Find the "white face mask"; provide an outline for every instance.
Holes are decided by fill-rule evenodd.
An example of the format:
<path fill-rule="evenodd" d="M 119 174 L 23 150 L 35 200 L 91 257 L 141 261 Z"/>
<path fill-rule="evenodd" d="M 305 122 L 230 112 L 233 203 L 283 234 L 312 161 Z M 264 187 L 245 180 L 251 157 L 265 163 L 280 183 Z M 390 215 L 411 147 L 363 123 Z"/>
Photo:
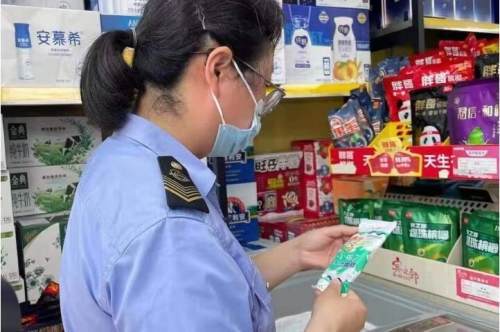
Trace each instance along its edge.
<path fill-rule="evenodd" d="M 222 109 L 219 102 L 212 91 L 210 91 L 215 104 L 218 110 L 221 120 L 221 124 L 219 124 L 217 135 L 211 151 L 209 154 L 210 157 L 225 157 L 233 155 L 249 146 L 260 130 L 261 126 L 261 114 L 263 113 L 264 105 L 264 101 L 262 100 L 257 101 L 248 83 L 245 79 L 240 69 L 235 61 L 233 59 L 233 64 L 250 94 L 255 104 L 254 114 L 251 126 L 247 129 L 242 129 L 226 123 L 223 114 Z"/>

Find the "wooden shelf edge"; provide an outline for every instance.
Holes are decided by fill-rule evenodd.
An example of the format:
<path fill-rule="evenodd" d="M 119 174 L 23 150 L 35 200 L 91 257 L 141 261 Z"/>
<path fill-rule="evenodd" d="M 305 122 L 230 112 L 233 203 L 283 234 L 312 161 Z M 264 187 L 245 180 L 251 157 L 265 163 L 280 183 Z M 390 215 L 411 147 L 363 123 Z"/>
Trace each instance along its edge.
<path fill-rule="evenodd" d="M 2 87 L 0 90 L 0 96 L 1 104 L 6 106 L 39 105 L 62 105 L 66 104 L 71 105 L 77 105 L 81 104 L 80 92 L 78 88 L 20 88 Z"/>
<path fill-rule="evenodd" d="M 307 98 L 330 97 L 342 97 L 349 96 L 351 90 L 358 88 L 362 84 L 356 83 L 333 83 L 329 84 L 309 84 L 299 85 L 293 84 L 287 85 L 287 84 L 280 86 L 284 88 L 287 94 L 285 98 L 289 99 L 298 98 Z"/>
<path fill-rule="evenodd" d="M 492 23 L 478 22 L 466 20 L 456 20 L 443 18 L 425 17 L 424 20 L 424 25 L 425 29 L 445 30 L 452 31 L 474 32 L 481 33 L 499 34 L 500 25 Z"/>

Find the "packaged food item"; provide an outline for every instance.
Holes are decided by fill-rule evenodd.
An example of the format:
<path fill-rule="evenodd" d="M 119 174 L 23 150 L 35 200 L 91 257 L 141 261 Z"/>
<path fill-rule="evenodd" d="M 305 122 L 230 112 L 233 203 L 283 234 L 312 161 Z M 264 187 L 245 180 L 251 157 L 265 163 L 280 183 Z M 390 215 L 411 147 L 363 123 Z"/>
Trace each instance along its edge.
<path fill-rule="evenodd" d="M 388 237 L 384 244 L 384 248 L 400 252 L 404 252 L 404 246 L 402 224 L 402 217 L 403 207 L 408 204 L 408 202 L 398 201 L 385 200 L 382 205 L 381 214 L 381 220 L 389 222 L 395 222 L 396 225 L 393 231 Z"/>
<path fill-rule="evenodd" d="M 379 134 L 383 126 L 383 112 L 384 112 L 382 100 L 380 98 L 372 99 L 365 86 L 351 91 L 351 98 L 357 99 L 360 105 L 368 116 L 370 123 L 375 134 Z"/>
<path fill-rule="evenodd" d="M 340 109 L 330 112 L 328 116 L 333 143 L 335 147 L 356 147 L 367 146 L 375 136 L 375 134 L 365 113 L 358 100 L 354 99 L 349 99 L 347 103 L 343 105 Z"/>
<path fill-rule="evenodd" d="M 401 69 L 409 64 L 407 57 L 390 57 L 383 60 L 375 66 L 372 67 L 370 71 L 370 92 L 372 97 L 377 98 L 384 98 L 384 92 L 383 79 L 384 77 L 398 75 Z"/>
<path fill-rule="evenodd" d="M 478 210 L 470 214 L 464 213 L 462 217 L 462 231 L 463 237 L 462 241 L 463 259 L 463 266 L 468 268 L 492 274 L 499 275 L 499 220 L 500 216 L 498 212 L 487 212 Z"/>
<path fill-rule="evenodd" d="M 451 143 L 460 145 L 465 144 L 473 145 L 490 144 L 498 144 L 499 140 L 498 136 L 499 132 L 499 102 L 498 81 L 495 79 L 484 79 L 461 84 L 455 87 L 448 97 L 448 124 L 450 135 Z"/>
<path fill-rule="evenodd" d="M 345 243 L 336 255 L 334 260 L 324 272 L 314 287 L 323 292 L 334 279 L 341 281 L 341 294 L 347 294 L 351 284 L 364 269 L 370 258 L 377 249 L 381 247 L 384 242 L 394 229 L 396 225 L 394 222 L 387 222 L 367 219 L 363 219 L 359 226 L 359 232 Z"/>
<path fill-rule="evenodd" d="M 481 54 L 498 54 L 499 52 L 499 43 L 498 39 L 492 39 L 487 41 L 486 41 L 484 45 L 481 48 Z"/>
<path fill-rule="evenodd" d="M 499 77 L 499 54 L 497 53 L 495 54 L 487 54 L 481 55 L 476 58 L 475 65 L 475 77 L 479 79 L 484 78 L 490 78 Z"/>
<path fill-rule="evenodd" d="M 453 40 L 442 40 L 439 42 L 439 46 L 440 50 L 444 51 L 447 57 L 468 57 L 472 56 L 470 45 L 465 41 Z"/>
<path fill-rule="evenodd" d="M 341 224 L 352 226 L 358 226 L 362 219 L 372 219 L 379 220 L 383 219 L 381 214 L 383 201 L 378 199 L 354 199 L 350 200 L 339 200 L 339 208 L 340 220 Z"/>
<path fill-rule="evenodd" d="M 330 170 L 329 151 L 331 144 L 330 139 L 319 139 L 317 140 L 310 140 L 296 141 L 292 142 L 292 149 L 303 152 L 303 157 L 301 167 L 300 178 L 301 192 L 300 197 L 302 201 L 301 204 L 304 210 L 304 217 L 309 218 L 318 218 L 333 215 L 334 211 L 332 192 L 332 176 Z"/>
<path fill-rule="evenodd" d="M 435 49 L 424 52 L 415 54 L 409 56 L 409 62 L 410 66 L 420 66 L 429 65 L 440 64 L 446 61 L 447 59 L 445 52 L 442 50 Z"/>
<path fill-rule="evenodd" d="M 292 239 L 308 231 L 320 228 L 325 227 L 331 226 L 339 224 L 339 219 L 335 217 L 326 217 L 322 218 L 318 218 L 306 219 L 292 222 L 288 223 L 288 239 Z"/>
<path fill-rule="evenodd" d="M 293 152 L 275 153 L 255 156 L 255 173 L 257 185 L 257 203 L 260 221 L 276 219 L 297 216 L 303 216 L 303 209 L 300 196 L 301 190 L 300 176 L 302 159 L 302 151 L 295 151 Z"/>
<path fill-rule="evenodd" d="M 87 158 L 90 154 L 102 141 L 102 135 L 100 131 L 90 125 L 86 117 L 6 117 L 4 120 L 5 142 L 7 154 L 7 167 L 47 166 L 71 164 L 80 164 L 85 163 Z"/>
<path fill-rule="evenodd" d="M 348 200 L 364 198 L 369 198 L 374 199 L 383 198 L 386 192 L 388 186 L 389 180 L 387 177 L 362 177 L 342 176 L 340 177 L 333 177 L 332 182 L 332 195 L 334 199 L 334 206 L 337 214 L 340 215 L 340 199 Z"/>
<path fill-rule="evenodd" d="M 280 243 L 284 242 L 288 240 L 288 220 L 274 220 L 272 221 L 263 221 L 259 222 L 260 230 L 260 238 L 265 239 L 271 240 L 275 242 Z"/>
<path fill-rule="evenodd" d="M 449 136 L 447 124 L 447 104 L 448 96 L 444 91 L 445 87 L 434 87 L 417 90 L 410 92 L 412 113 L 412 123 L 413 145 L 430 146 L 442 144 Z"/>
<path fill-rule="evenodd" d="M 413 204 L 404 207 L 402 220 L 404 244 L 404 249 L 407 254 L 414 255 L 439 261 L 446 262 L 451 251 L 458 237 L 460 211 L 455 208 L 422 204 Z"/>
<path fill-rule="evenodd" d="M 445 91 L 451 90 L 452 86 L 460 82 L 468 81 L 474 79 L 473 64 L 473 58 L 469 57 L 454 59 L 440 64 L 424 66 L 416 66 L 404 68 L 398 76 L 390 77 L 384 79 L 384 83 L 391 121 L 411 122 L 411 112 L 410 91 L 423 88 L 428 88 L 440 86 L 446 86 Z"/>

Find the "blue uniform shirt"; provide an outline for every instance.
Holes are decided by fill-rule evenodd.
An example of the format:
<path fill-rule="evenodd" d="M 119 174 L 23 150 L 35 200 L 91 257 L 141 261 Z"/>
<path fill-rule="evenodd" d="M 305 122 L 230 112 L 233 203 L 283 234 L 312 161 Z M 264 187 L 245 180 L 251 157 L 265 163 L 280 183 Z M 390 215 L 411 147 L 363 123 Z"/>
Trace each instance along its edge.
<path fill-rule="evenodd" d="M 61 277 L 61 307 L 65 331 L 184 331 L 273 331 L 274 327 L 270 296 L 258 270 L 225 225 L 215 194 L 215 176 L 208 167 L 177 141 L 161 129 L 145 119 L 135 115 L 129 115 L 126 125 L 103 143 L 88 162 L 78 187 L 68 226 L 63 254 Z M 209 213 L 193 209 L 168 207 L 158 156 L 172 156 L 185 168 L 209 209 Z"/>

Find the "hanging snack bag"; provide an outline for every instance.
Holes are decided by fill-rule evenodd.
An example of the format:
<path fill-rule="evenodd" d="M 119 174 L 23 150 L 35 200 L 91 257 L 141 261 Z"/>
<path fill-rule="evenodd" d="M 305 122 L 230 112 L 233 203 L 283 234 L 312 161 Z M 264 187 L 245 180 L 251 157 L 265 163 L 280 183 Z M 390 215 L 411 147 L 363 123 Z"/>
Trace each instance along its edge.
<path fill-rule="evenodd" d="M 314 287 L 323 292 L 330 284 L 334 280 L 338 280 L 341 284 L 341 294 L 346 295 L 349 291 L 351 283 L 359 276 L 364 269 L 373 253 L 382 246 L 384 242 L 395 227 L 395 223 L 373 220 L 363 219 L 359 226 L 359 232 L 348 240 L 341 248 L 331 263 L 324 272 Z"/>
<path fill-rule="evenodd" d="M 405 253 L 444 262 L 446 262 L 451 251 L 458 237 L 460 212 L 457 208 L 419 204 L 416 204 L 403 207 L 402 225 L 403 229 L 404 247 Z"/>
<path fill-rule="evenodd" d="M 348 200 L 339 200 L 340 223 L 351 226 L 358 226 L 362 219 L 370 219 L 381 220 L 382 218 L 381 212 L 383 201 L 376 199 L 352 199 Z"/>
<path fill-rule="evenodd" d="M 446 61 L 447 59 L 445 52 L 442 50 L 430 50 L 428 51 L 411 55 L 409 56 L 409 60 L 410 66 L 422 66 L 429 65 L 440 64 Z"/>
<path fill-rule="evenodd" d="M 463 259 L 463 266 L 472 269 L 492 274 L 499 274 L 499 216 L 498 212 L 487 212 L 478 210 L 470 214 L 464 213 L 462 217 L 462 231 L 463 237 L 462 241 Z"/>
<path fill-rule="evenodd" d="M 410 204 L 407 202 L 387 200 L 383 202 L 381 212 L 381 220 L 389 222 L 396 222 L 395 230 L 389 236 L 384 244 L 384 248 L 400 252 L 404 252 L 404 246 L 402 226 L 402 217 L 403 207 Z"/>
<path fill-rule="evenodd" d="M 343 105 L 340 109 L 330 112 L 328 117 L 333 143 L 335 147 L 358 147 L 367 146 L 375 136 L 375 134 L 371 126 L 367 116 L 357 99 L 349 99 L 347 103 Z"/>
<path fill-rule="evenodd" d="M 468 144 L 468 145 L 499 144 L 499 103 L 498 80 L 494 79 L 482 79 L 457 85 L 448 98 L 448 125 L 450 133 L 451 143 L 459 145 Z"/>
<path fill-rule="evenodd" d="M 448 98 L 446 93 L 444 93 L 444 87 L 435 87 L 415 90 L 410 93 L 411 97 L 413 145 L 428 146 L 440 145 L 448 138 L 447 117 L 447 102 Z"/>
<path fill-rule="evenodd" d="M 384 78 L 383 82 L 386 95 L 386 99 L 391 121 L 411 122 L 411 111 L 410 96 L 409 92 L 415 88 L 412 74 L 398 74 L 400 75 Z"/>
<path fill-rule="evenodd" d="M 372 99 L 367 90 L 366 87 L 362 87 L 351 91 L 351 98 L 357 99 L 360 105 L 368 116 L 369 118 L 370 124 L 375 134 L 378 134 L 383 126 L 383 110 L 381 104 L 380 99 Z"/>
<path fill-rule="evenodd" d="M 498 53 L 494 54 L 484 54 L 477 57 L 475 63 L 475 77 L 479 79 L 484 78 L 492 78 L 499 77 L 499 54 Z"/>

